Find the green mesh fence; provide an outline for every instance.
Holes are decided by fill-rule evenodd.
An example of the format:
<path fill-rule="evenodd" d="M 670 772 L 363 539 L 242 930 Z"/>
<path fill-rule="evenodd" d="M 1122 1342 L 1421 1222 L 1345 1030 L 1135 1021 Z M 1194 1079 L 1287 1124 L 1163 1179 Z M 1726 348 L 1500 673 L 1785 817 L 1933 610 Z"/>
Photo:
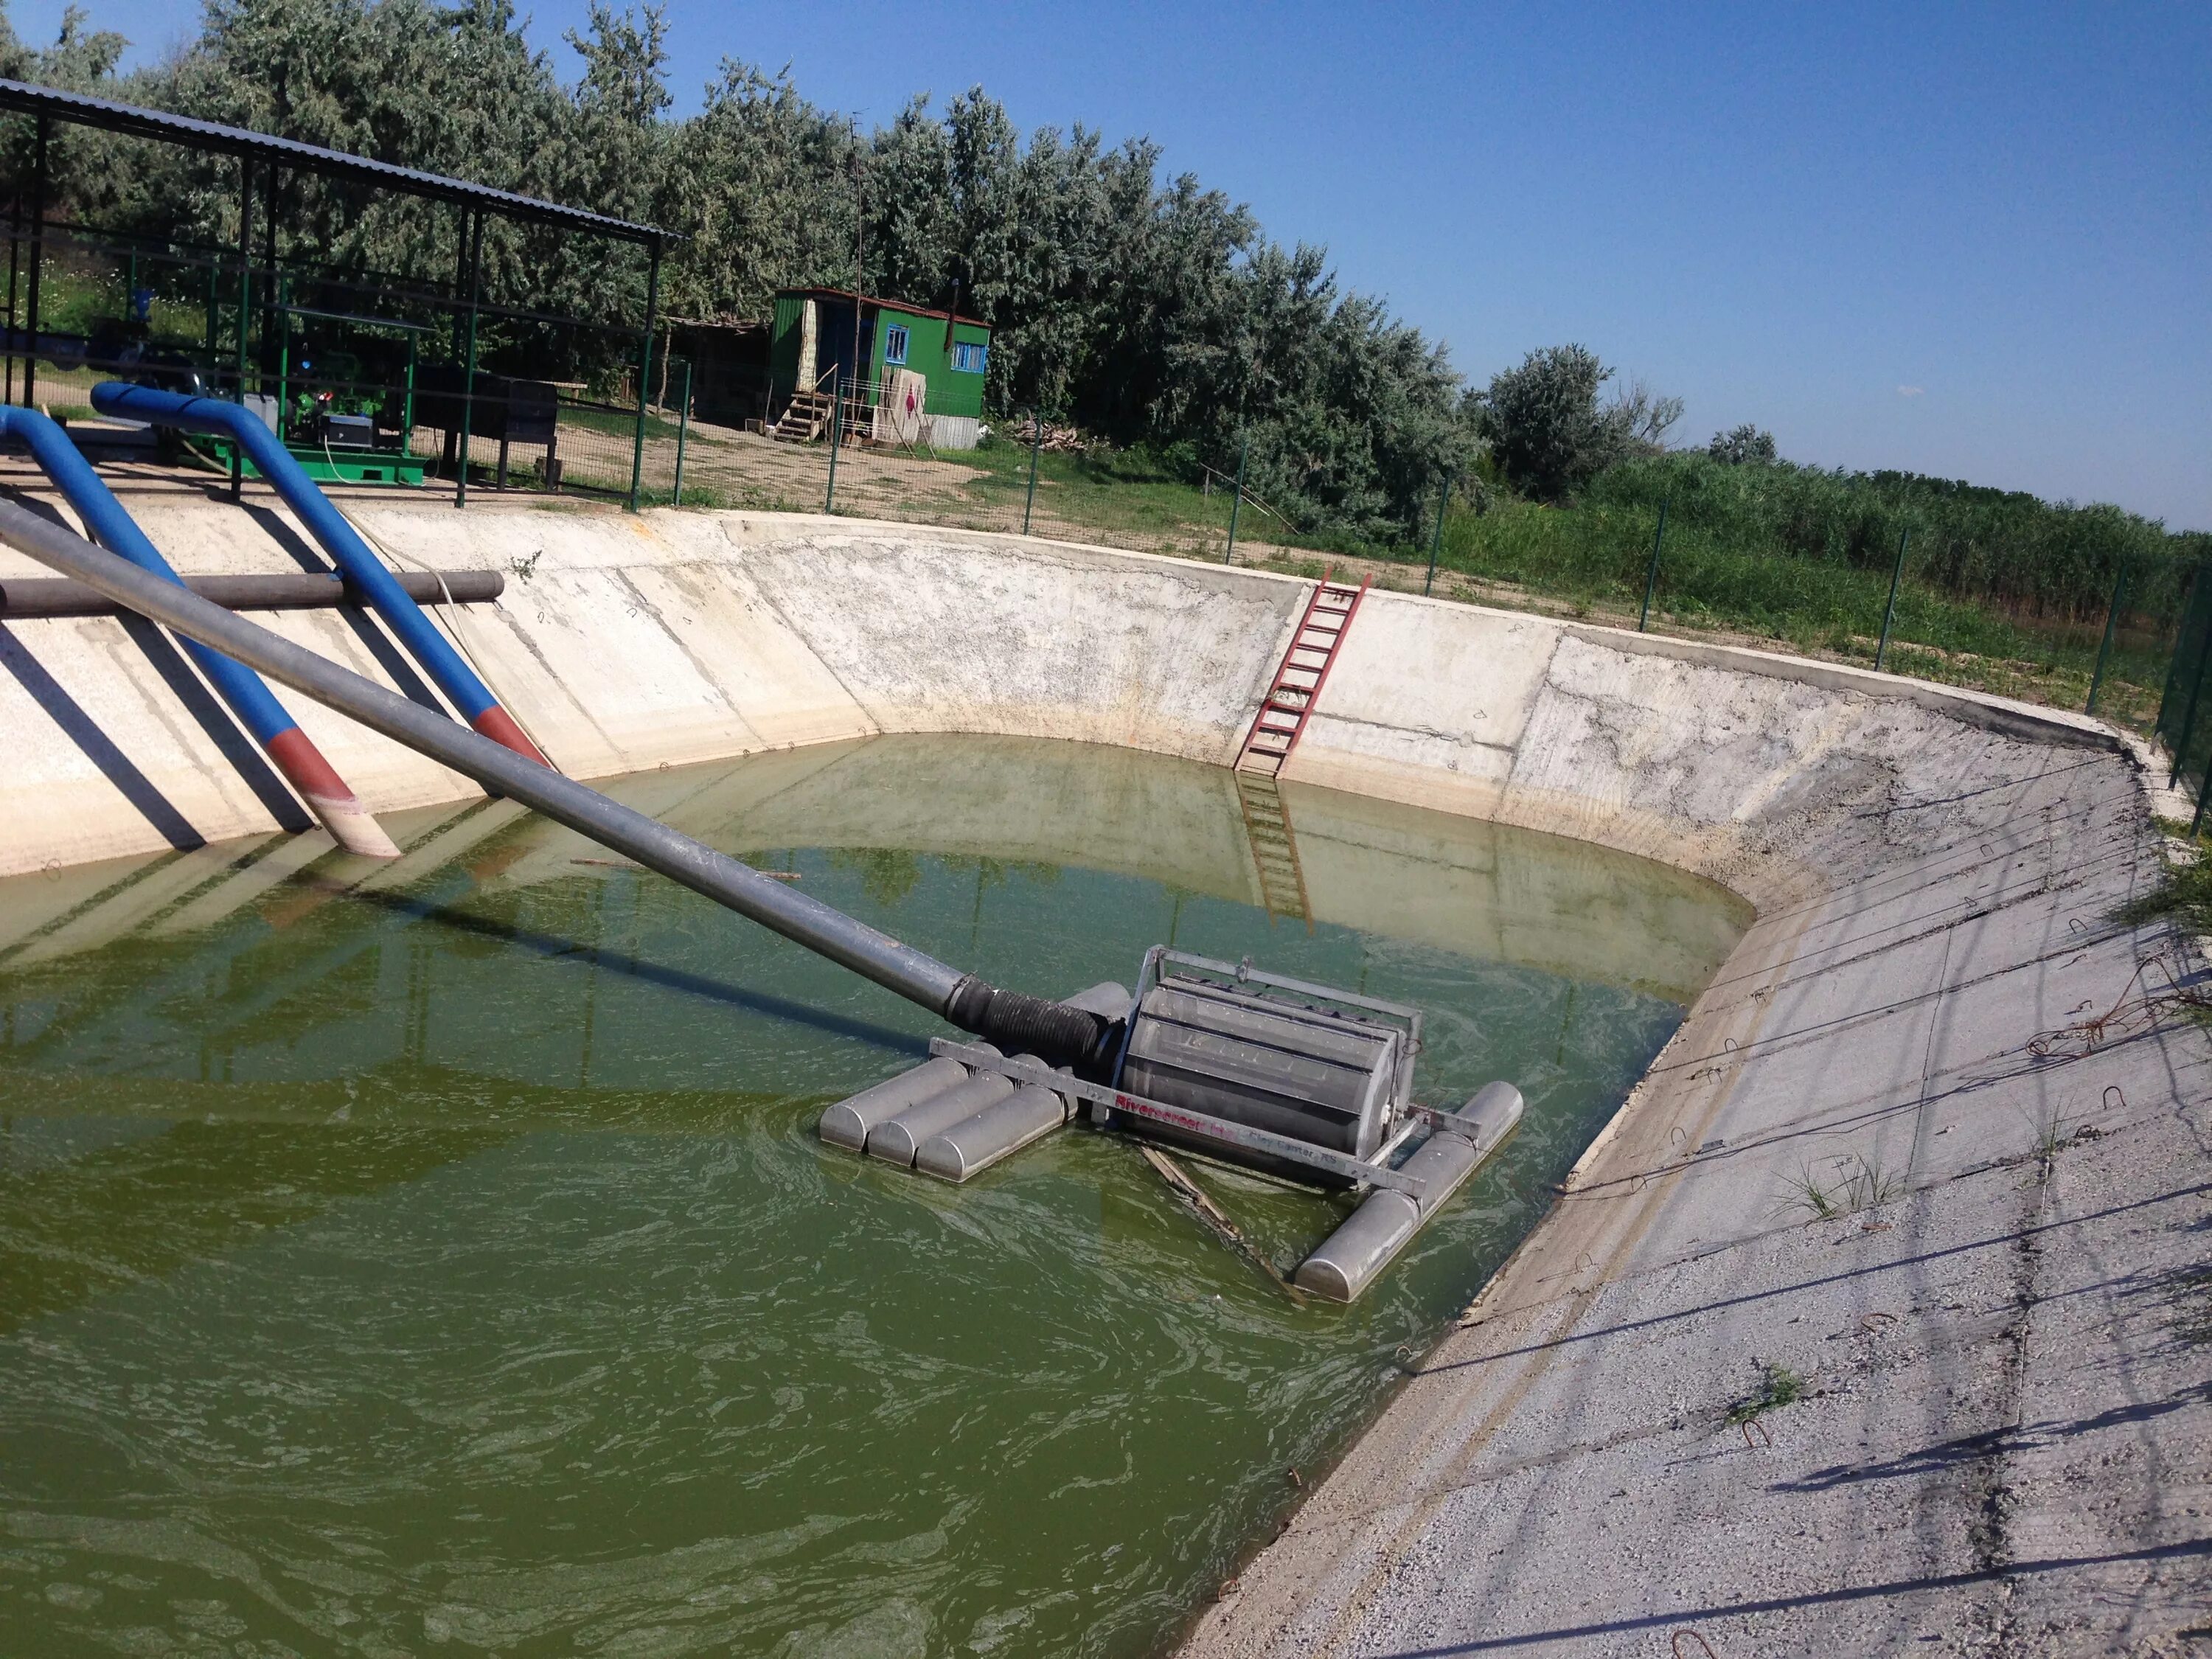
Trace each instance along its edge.
<path fill-rule="evenodd" d="M 2156 722 L 2156 732 L 2172 757 L 2171 775 L 2202 802 L 2212 777 L 2212 568 L 2200 564 L 2194 571 L 2178 631 Z"/>

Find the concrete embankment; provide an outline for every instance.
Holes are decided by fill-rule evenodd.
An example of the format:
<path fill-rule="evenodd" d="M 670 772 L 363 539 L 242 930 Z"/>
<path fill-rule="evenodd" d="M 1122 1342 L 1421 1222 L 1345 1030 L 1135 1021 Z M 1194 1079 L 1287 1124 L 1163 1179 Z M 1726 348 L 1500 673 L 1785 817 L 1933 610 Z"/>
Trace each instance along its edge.
<path fill-rule="evenodd" d="M 1544 1224 L 1269 1550 L 1243 1569 L 1191 1636 L 1195 1654 L 1657 1651 L 1692 1628 L 1716 1651 L 2144 1650 L 2205 1622 L 2212 1367 L 2203 1285 L 2212 1058 L 2185 1004 L 2204 994 L 2203 962 L 2168 931 L 2112 920 L 2159 878 L 2159 846 L 2133 761 L 2095 722 L 1865 673 L 1392 595 L 1369 598 L 1286 778 L 1552 831 L 1656 859 L 1731 887 L 1759 917 Z M 374 505 L 356 515 L 393 553 L 434 568 L 506 570 L 506 592 L 447 624 L 561 766 L 584 777 L 898 730 L 1078 738 L 1226 763 L 1265 689 L 1304 591 L 1285 579 L 1018 538 L 799 517 Z M 233 764 L 241 749 L 152 629 L 92 617 L 0 623 L 0 710 L 13 762 L 0 801 L 0 871 L 53 871 L 57 916 L 97 872 L 64 866 L 270 831 L 284 805 Z M 185 574 L 300 568 L 312 556 L 281 513 L 151 497 L 129 502 Z M 466 798 L 471 786 L 313 708 L 295 707 L 308 732 L 376 811 Z M 358 612 L 272 617 L 280 631 L 412 691 L 386 637 Z"/>

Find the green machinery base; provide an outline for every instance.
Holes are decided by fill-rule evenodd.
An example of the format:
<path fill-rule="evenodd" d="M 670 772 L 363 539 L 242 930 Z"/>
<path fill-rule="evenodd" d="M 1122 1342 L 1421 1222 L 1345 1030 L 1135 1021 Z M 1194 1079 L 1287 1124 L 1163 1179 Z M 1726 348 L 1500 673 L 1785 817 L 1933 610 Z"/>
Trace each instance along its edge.
<path fill-rule="evenodd" d="M 287 449 L 311 478 L 317 482 L 351 484 L 381 484 L 419 488 L 423 486 L 428 459 L 394 451 L 329 449 L 287 443 Z M 218 441 L 209 446 L 217 459 L 227 464 L 230 459 L 230 446 Z M 245 464 L 245 476 L 258 479 L 263 476 L 249 458 Z"/>

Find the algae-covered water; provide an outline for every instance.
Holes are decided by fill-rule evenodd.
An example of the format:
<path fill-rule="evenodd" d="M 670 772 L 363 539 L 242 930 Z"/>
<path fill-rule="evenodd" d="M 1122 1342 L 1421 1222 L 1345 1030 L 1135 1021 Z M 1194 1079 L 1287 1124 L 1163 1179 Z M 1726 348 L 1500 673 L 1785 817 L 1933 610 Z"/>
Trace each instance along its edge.
<path fill-rule="evenodd" d="M 1547 1192 L 1614 1109 L 1747 919 L 1717 889 L 1590 847 L 1289 787 L 1295 867 L 1255 854 L 1236 782 L 1222 770 L 1072 744 L 940 738 L 878 739 L 621 780 L 614 793 L 957 964 L 1051 995 L 1133 973 L 1156 940 L 1419 1004 L 1430 1016 L 1420 1096 L 1452 1103 L 1494 1076 L 1516 1080 L 1529 1103 L 1520 1134 L 1361 1304 L 1297 1306 L 1194 1223 L 1126 1143 L 1073 1128 L 956 1189 L 823 1149 L 811 1131 L 823 1104 L 910 1064 L 940 1024 L 896 999 L 504 802 L 391 817 L 409 857 L 375 872 L 283 837 L 0 884 L 0 1651 L 27 1654 L 1146 1655 L 1170 1641 L 1321 1470 L 1540 1213 Z M 1286 1267 L 1334 1223 L 1332 1202 L 1206 1173 L 1216 1198 Z"/>

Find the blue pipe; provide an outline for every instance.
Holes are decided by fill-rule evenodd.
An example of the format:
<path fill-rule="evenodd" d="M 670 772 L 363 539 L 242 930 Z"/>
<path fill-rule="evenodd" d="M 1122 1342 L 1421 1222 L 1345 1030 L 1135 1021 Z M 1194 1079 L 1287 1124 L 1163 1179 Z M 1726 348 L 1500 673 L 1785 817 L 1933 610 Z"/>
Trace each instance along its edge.
<path fill-rule="evenodd" d="M 270 757 L 348 850 L 396 858 L 398 850 L 257 674 L 228 658 L 187 638 L 180 641 L 185 652 Z M 129 515 L 59 425 L 40 410 L 0 404 L 0 436 L 20 440 L 79 515 L 94 542 L 150 573 L 183 586 L 172 567 Z"/>
<path fill-rule="evenodd" d="M 92 404 L 101 414 L 231 438 L 272 485 L 352 585 L 362 593 L 402 643 L 472 727 L 529 758 L 550 764 L 521 729 L 306 472 L 266 423 L 240 404 L 109 380 L 93 387 Z"/>

